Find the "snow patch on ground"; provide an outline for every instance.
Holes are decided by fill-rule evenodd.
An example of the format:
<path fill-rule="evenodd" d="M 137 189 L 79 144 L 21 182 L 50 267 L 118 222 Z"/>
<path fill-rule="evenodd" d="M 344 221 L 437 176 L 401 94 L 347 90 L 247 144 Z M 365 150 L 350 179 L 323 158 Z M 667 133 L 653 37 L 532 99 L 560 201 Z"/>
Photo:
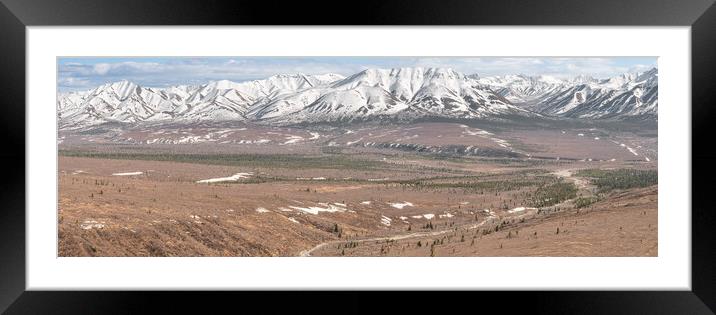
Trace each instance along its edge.
<path fill-rule="evenodd" d="M 326 180 L 326 178 L 324 177 L 315 177 L 311 178 L 305 177 L 297 177 L 296 180 Z"/>
<path fill-rule="evenodd" d="M 451 214 L 447 212 L 446 212 L 443 214 L 439 215 L 439 218 L 450 218 L 454 216 L 454 215 Z"/>
<path fill-rule="evenodd" d="M 362 137 L 359 139 L 354 141 L 350 141 L 346 142 L 346 145 L 350 146 L 351 145 L 355 144 L 363 140 L 363 137 Z"/>
<path fill-rule="evenodd" d="M 84 220 L 80 225 L 81 228 L 86 230 L 95 229 L 100 229 L 105 227 L 105 222 L 99 222 L 95 220 Z"/>
<path fill-rule="evenodd" d="M 421 215 L 417 215 L 411 216 L 411 218 L 418 219 L 423 219 L 421 218 L 427 219 L 429 220 L 434 218 L 436 216 L 433 214 L 425 214 Z"/>
<path fill-rule="evenodd" d="M 495 138 L 490 138 L 492 141 L 496 143 L 500 146 L 504 148 L 506 148 L 510 147 L 510 144 L 506 141 L 501 139 Z"/>
<path fill-rule="evenodd" d="M 234 143 L 241 144 L 263 144 L 271 142 L 272 141 L 267 139 L 251 140 L 242 139 Z M 223 141 L 222 143 L 224 143 Z"/>
<path fill-rule="evenodd" d="M 111 175 L 116 176 L 132 176 L 141 175 L 144 173 L 142 172 L 127 172 L 123 173 L 114 173 Z"/>
<path fill-rule="evenodd" d="M 300 136 L 294 135 L 290 135 L 285 138 L 287 140 L 283 143 L 284 145 L 289 144 L 294 144 L 296 143 L 304 140 L 304 138 Z"/>
<path fill-rule="evenodd" d="M 391 206 L 398 209 L 402 209 L 407 206 L 411 207 L 415 206 L 410 202 L 405 201 L 401 203 L 390 203 Z"/>
<path fill-rule="evenodd" d="M 243 178 L 247 178 L 253 175 L 251 171 L 246 173 L 237 173 L 229 177 L 216 178 L 201 180 L 200 180 L 195 183 L 212 183 L 221 182 L 238 181 L 238 180 Z"/>
<path fill-rule="evenodd" d="M 508 210 L 508 213 L 515 213 L 522 212 L 526 210 L 536 210 L 536 208 L 528 207 L 518 207 L 510 210 Z"/>
<path fill-rule="evenodd" d="M 461 128 L 464 128 L 463 133 L 463 134 L 475 136 L 486 136 L 493 135 L 493 134 L 487 131 L 475 128 L 472 128 L 475 130 L 470 130 L 468 129 L 469 127 L 465 125 L 460 125 Z"/>
<path fill-rule="evenodd" d="M 265 208 L 261 207 L 257 208 L 254 210 L 259 213 L 265 213 L 269 212 L 269 210 Z"/>
<path fill-rule="evenodd" d="M 299 221 L 298 222 L 295 218 L 291 217 L 288 217 L 288 221 L 289 219 L 290 221 L 295 223 L 300 224 Z"/>
<path fill-rule="evenodd" d="M 391 224 L 392 219 L 384 215 L 381 215 L 381 222 L 383 225 L 390 226 Z"/>
<path fill-rule="evenodd" d="M 371 203 L 371 201 L 362 201 L 361 204 L 366 205 L 370 205 Z"/>
<path fill-rule="evenodd" d="M 479 136 L 490 140 L 497 144 L 499 147 L 510 149 L 512 145 L 507 141 L 493 136 L 494 134 L 484 130 L 473 128 L 475 130 L 470 130 L 466 125 L 460 125 L 461 128 L 464 128 L 462 133 L 464 135 Z M 468 147 L 468 150 L 472 148 L 473 147 Z"/>
<path fill-rule="evenodd" d="M 571 177 L 572 175 L 572 174 L 571 170 L 561 170 L 551 173 L 559 177 Z"/>
<path fill-rule="evenodd" d="M 345 206 L 341 206 L 337 204 L 319 203 L 320 206 L 305 207 L 289 206 L 290 208 L 304 212 L 316 215 L 320 212 L 342 212 L 347 210 Z"/>

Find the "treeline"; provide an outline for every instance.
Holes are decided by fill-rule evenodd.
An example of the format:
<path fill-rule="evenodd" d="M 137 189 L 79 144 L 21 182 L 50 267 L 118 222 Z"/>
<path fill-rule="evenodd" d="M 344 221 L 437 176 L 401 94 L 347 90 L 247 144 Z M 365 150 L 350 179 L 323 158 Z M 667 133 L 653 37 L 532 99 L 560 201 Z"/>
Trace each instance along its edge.
<path fill-rule="evenodd" d="M 580 197 L 576 199 L 575 198 L 574 204 L 577 209 L 586 207 L 591 205 L 599 201 L 599 197 Z"/>
<path fill-rule="evenodd" d="M 590 169 L 577 172 L 575 175 L 590 178 L 592 183 L 597 186 L 600 192 L 605 192 L 618 189 L 640 188 L 655 185 L 658 183 L 658 172 L 655 170 L 642 170 L 628 169 L 606 170 Z"/>
<path fill-rule="evenodd" d="M 384 162 L 338 156 L 315 156 L 284 154 L 188 154 L 166 153 L 99 152 L 64 150 L 60 150 L 58 155 L 63 156 L 131 160 L 168 161 L 203 164 L 237 166 L 260 167 L 308 168 L 323 169 L 357 169 L 364 170 L 381 169 L 386 166 Z"/>
<path fill-rule="evenodd" d="M 419 180 L 405 180 L 401 181 L 395 181 L 398 185 L 403 187 L 417 190 L 430 189 L 462 189 L 469 192 L 481 192 L 488 191 L 497 192 L 517 190 L 524 187 L 535 186 L 540 184 L 540 182 L 534 181 L 505 180 L 491 181 L 468 181 L 442 182 Z"/>
<path fill-rule="evenodd" d="M 557 204 L 569 199 L 576 198 L 578 189 L 573 183 L 560 181 L 555 183 L 547 184 L 538 187 L 534 194 L 530 199 L 530 204 L 534 207 L 545 207 Z"/>

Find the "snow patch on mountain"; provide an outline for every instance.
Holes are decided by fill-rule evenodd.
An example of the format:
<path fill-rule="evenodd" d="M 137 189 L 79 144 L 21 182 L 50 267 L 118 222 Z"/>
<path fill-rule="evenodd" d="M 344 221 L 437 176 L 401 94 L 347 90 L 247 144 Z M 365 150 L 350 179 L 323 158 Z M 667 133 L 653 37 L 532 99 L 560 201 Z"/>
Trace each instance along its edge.
<path fill-rule="evenodd" d="M 552 77 L 540 76 L 511 75 L 492 77 L 484 77 L 476 80 L 481 84 L 491 88 L 511 102 L 529 110 L 550 116 L 593 119 L 650 116 L 656 117 L 658 112 L 658 70 L 654 68 L 641 73 L 627 73 L 604 79 L 597 79 L 583 75 L 568 79 L 560 79 Z"/>
<path fill-rule="evenodd" d="M 467 76 L 450 68 L 395 68 L 391 69 L 368 69 L 347 77 L 336 74 L 278 74 L 262 80 L 239 82 L 224 80 L 212 81 L 202 85 L 180 85 L 163 88 L 143 87 L 126 80 L 105 84 L 87 91 L 58 94 L 56 106 L 59 126 L 62 130 L 76 129 L 108 123 L 127 123 L 131 124 L 157 122 L 189 123 L 211 121 L 246 121 L 276 125 L 334 122 L 355 122 L 373 120 L 409 121 L 425 118 L 470 119 L 509 116 L 533 117 L 543 115 L 589 119 L 652 116 L 657 114 L 658 72 L 656 68 L 642 73 L 629 73 L 606 79 L 597 79 L 587 76 L 564 79 L 544 75 L 540 76 L 510 75 L 489 77 Z"/>

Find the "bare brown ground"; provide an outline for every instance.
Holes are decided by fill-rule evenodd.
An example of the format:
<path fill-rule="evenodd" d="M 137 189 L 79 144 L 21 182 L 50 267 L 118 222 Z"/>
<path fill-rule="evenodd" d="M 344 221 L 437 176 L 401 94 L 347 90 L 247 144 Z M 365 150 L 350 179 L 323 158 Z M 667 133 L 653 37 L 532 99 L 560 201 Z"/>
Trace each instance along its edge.
<path fill-rule="evenodd" d="M 426 187 L 405 185 L 400 181 L 430 178 L 432 184 L 454 184 L 462 181 L 497 182 L 540 182 L 582 169 L 639 168 L 654 169 L 657 161 L 644 161 L 617 144 L 576 135 L 580 131 L 508 132 L 481 134 L 479 128 L 454 124 L 426 123 L 413 127 L 371 127 L 322 131 L 316 140 L 311 132 L 286 128 L 273 128 L 238 130 L 221 139 L 221 128 L 190 130 L 186 133 L 166 131 L 160 134 L 138 129 L 115 138 L 87 135 L 65 138 L 61 148 L 102 152 L 172 152 L 180 154 L 213 153 L 309 154 L 320 156 L 330 141 L 341 143 L 341 156 L 377 162 L 375 167 L 362 168 L 322 165 L 308 168 L 291 166 L 257 164 L 232 166 L 162 161 L 126 160 L 59 156 L 59 256 L 293 256 L 303 254 L 320 256 L 657 256 L 657 187 L 619 192 L 586 209 L 547 213 L 534 210 L 510 213 L 509 209 L 526 206 L 536 186 L 520 186 L 494 191 L 487 189 L 471 191 L 439 185 Z M 496 139 L 505 139 L 516 151 L 547 155 L 562 154 L 573 158 L 560 160 L 516 159 L 508 161 L 467 157 L 455 159 L 421 155 L 403 151 L 359 145 L 345 145 L 361 138 L 368 142 L 439 144 L 465 144 L 504 149 Z M 226 142 L 270 138 L 272 144 L 203 143 L 193 144 L 131 144 L 138 139 L 145 141 L 160 138 L 171 141 L 207 135 Z M 613 134 L 614 141 L 625 141 L 649 155 L 652 139 Z M 198 184 L 197 180 L 224 177 L 243 172 L 252 173 L 249 179 L 234 183 Z M 342 208 L 336 212 L 307 213 L 298 208 L 325 208 L 329 206 Z M 282 145 L 294 134 L 305 139 L 297 145 Z M 117 176 L 113 173 L 143 172 L 133 176 Z M 590 185 L 580 185 L 587 196 Z M 496 232 L 494 226 L 507 221 Z M 258 177 L 271 179 L 251 182 Z M 586 179 L 570 178 L 577 183 Z"/>
<path fill-rule="evenodd" d="M 518 219 L 505 219 L 511 223 L 495 232 L 495 224 L 487 224 L 478 229 L 467 230 L 459 227 L 457 231 L 433 236 L 418 237 L 393 241 L 384 240 L 359 243 L 357 247 L 346 247 L 344 242 L 339 249 L 338 244 L 325 247 L 313 254 L 318 256 L 325 255 L 366 256 L 380 255 L 385 256 L 481 256 L 489 257 L 500 256 L 627 256 L 658 256 L 658 228 L 656 204 L 657 200 L 656 186 L 632 192 L 615 193 L 613 199 L 595 204 L 588 208 L 544 215 L 529 215 L 523 223 Z"/>

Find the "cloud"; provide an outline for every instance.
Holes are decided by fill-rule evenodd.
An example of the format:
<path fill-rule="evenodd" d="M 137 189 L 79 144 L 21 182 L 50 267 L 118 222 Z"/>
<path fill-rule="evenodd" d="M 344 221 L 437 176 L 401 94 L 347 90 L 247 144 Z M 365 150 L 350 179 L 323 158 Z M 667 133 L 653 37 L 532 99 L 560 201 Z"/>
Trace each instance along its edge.
<path fill-rule="evenodd" d="M 91 84 L 90 80 L 86 79 L 76 78 L 70 77 L 66 77 L 64 78 L 60 78 L 58 81 L 58 85 L 62 86 L 71 87 L 87 87 Z"/>
<path fill-rule="evenodd" d="M 105 63 L 101 63 L 100 64 L 96 64 L 93 68 L 95 73 L 99 75 L 106 75 L 112 67 L 112 65 Z"/>
<path fill-rule="evenodd" d="M 231 59 L 218 61 L 209 59 L 192 59 L 173 59 L 163 63 L 130 61 L 116 62 L 102 62 L 91 64 L 73 62 L 59 65 L 59 76 L 64 79 L 69 78 L 93 82 L 99 85 L 108 82 L 125 79 L 149 86 L 164 86 L 174 84 L 191 84 L 204 83 L 208 81 L 225 79 L 237 81 L 241 81 L 264 78 L 281 73 L 302 73 L 311 74 L 334 73 L 347 74 L 361 70 L 357 64 L 347 67 L 339 63 L 331 63 L 285 59 L 277 60 L 273 59 Z M 59 80 L 58 85 L 69 88 L 77 86 L 68 84 L 69 80 Z"/>
<path fill-rule="evenodd" d="M 163 65 L 159 63 L 137 62 L 123 62 L 119 63 L 98 63 L 93 66 L 93 73 L 99 76 L 131 75 L 133 74 L 140 75 L 165 72 L 167 71 L 171 72 L 175 66 L 169 65 Z"/>
<path fill-rule="evenodd" d="M 495 58 L 479 58 L 417 58 L 413 61 L 415 66 L 446 67 L 468 74 L 476 73 L 481 76 L 488 76 L 512 74 L 541 75 L 549 75 L 559 77 L 571 77 L 584 74 L 602 78 L 629 71 L 629 67 L 620 66 L 618 58 L 574 58 L 552 57 L 517 57 Z"/>
<path fill-rule="evenodd" d="M 476 73 L 481 76 L 503 75 L 507 74 L 550 75 L 558 77 L 568 77 L 584 74 L 602 78 L 630 71 L 643 71 L 656 65 L 656 60 L 637 63 L 627 58 L 597 58 L 509 57 L 505 58 L 487 57 L 282 57 L 180 58 L 166 57 L 164 58 L 126 58 L 119 60 L 110 59 L 76 58 L 59 63 L 58 72 L 58 88 L 68 90 L 95 86 L 106 83 L 126 79 L 147 86 L 160 87 L 181 84 L 202 84 L 212 80 L 226 80 L 241 81 L 259 79 L 282 73 L 302 73 L 311 74 L 336 73 L 348 76 L 368 68 L 421 67 L 439 67 L 450 68 L 466 74 Z"/>
<path fill-rule="evenodd" d="M 654 65 L 642 64 L 637 64 L 632 66 L 625 72 L 642 72 L 647 71 L 655 67 Z"/>

